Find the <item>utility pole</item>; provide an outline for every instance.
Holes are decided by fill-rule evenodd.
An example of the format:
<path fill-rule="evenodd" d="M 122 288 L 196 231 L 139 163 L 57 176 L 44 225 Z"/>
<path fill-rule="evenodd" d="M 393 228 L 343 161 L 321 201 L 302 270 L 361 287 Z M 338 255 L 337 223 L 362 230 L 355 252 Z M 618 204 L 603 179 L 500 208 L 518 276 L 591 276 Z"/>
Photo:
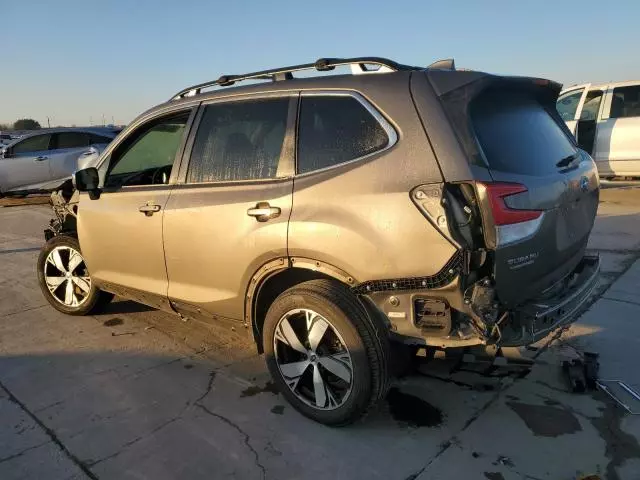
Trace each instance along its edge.
<path fill-rule="evenodd" d="M 92 121 L 92 117 L 90 115 L 90 125 L 92 126 L 93 125 Z"/>
<path fill-rule="evenodd" d="M 102 117 L 102 126 L 105 126 L 105 116 L 103 112 Z"/>
<path fill-rule="evenodd" d="M 48 128 L 52 128 L 50 126 L 50 119 L 47 115 L 47 122 Z"/>

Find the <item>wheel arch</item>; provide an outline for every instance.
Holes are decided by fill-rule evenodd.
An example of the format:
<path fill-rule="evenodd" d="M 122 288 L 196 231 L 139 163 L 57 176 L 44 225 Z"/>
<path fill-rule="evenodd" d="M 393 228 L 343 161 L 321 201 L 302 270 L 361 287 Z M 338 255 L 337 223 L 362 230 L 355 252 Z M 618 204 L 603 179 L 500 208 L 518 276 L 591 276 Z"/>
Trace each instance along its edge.
<path fill-rule="evenodd" d="M 334 266 L 311 258 L 301 257 L 291 257 L 287 258 L 279 258 L 263 264 L 255 273 L 250 280 L 245 299 L 245 325 L 251 329 L 258 352 L 263 354 L 262 341 L 262 332 L 265 317 L 269 307 L 276 298 L 286 290 L 298 284 L 309 280 L 320 279 L 330 279 L 338 281 L 349 287 L 353 287 L 358 284 L 354 277 Z"/>

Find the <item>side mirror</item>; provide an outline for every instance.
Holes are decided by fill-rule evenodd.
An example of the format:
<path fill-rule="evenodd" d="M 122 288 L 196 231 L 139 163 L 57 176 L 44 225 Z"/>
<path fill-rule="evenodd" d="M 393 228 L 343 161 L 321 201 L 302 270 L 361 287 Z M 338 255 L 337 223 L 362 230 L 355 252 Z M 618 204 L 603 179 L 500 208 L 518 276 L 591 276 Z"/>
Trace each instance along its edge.
<path fill-rule="evenodd" d="M 100 197 L 99 178 L 98 170 L 94 167 L 87 168 L 76 171 L 73 177 L 73 182 L 76 189 L 81 192 L 88 192 L 90 199 L 95 200 Z"/>

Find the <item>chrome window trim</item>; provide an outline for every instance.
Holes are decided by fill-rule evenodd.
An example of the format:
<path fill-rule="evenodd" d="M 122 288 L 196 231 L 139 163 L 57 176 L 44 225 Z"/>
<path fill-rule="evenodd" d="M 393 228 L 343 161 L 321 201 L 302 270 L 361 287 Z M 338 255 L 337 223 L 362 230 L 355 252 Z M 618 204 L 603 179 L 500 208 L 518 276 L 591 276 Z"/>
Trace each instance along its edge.
<path fill-rule="evenodd" d="M 302 97 L 321 96 L 332 96 L 351 97 L 357 100 L 372 115 L 387 134 L 388 142 L 384 147 L 368 154 L 330 166 L 303 173 L 296 173 L 294 177 L 303 177 L 321 172 L 323 172 L 364 160 L 392 148 L 398 142 L 398 135 L 397 131 L 392 125 L 372 103 L 360 93 L 352 90 L 303 90 L 300 94 L 302 103 Z M 296 141 L 296 170 L 297 172 L 299 134 L 297 130 Z M 298 129 L 300 119 L 298 114 Z"/>

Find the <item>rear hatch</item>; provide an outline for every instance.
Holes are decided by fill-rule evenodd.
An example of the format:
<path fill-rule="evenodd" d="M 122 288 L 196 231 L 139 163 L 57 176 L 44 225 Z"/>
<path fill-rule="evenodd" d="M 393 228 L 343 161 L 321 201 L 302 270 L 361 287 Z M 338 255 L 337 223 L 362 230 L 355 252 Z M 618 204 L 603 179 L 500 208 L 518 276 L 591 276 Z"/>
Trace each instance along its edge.
<path fill-rule="evenodd" d="M 474 72 L 439 71 L 426 73 L 441 101 L 474 172 L 486 168 L 492 181 L 474 182 L 481 215 L 485 244 L 492 254 L 495 289 L 500 300 L 507 305 L 515 305 L 551 290 L 577 266 L 584 254 L 598 206 L 599 184 L 595 163 L 587 153 L 579 149 L 554 106 L 562 85 L 546 80 L 517 77 L 501 77 Z"/>

